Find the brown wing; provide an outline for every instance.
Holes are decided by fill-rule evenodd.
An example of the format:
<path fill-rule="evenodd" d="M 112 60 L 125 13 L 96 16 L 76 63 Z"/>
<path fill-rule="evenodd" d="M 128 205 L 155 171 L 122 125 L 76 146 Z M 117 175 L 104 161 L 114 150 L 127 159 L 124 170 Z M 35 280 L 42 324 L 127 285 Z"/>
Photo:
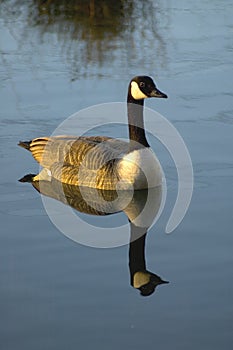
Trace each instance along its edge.
<path fill-rule="evenodd" d="M 62 136 L 57 136 L 55 137 L 45 137 L 33 139 L 29 144 L 28 148 L 37 162 L 42 166 L 48 169 L 55 163 L 61 162 L 69 165 L 78 166 L 85 160 L 85 164 L 90 166 L 94 165 L 98 167 L 101 159 L 106 158 L 112 159 L 114 156 L 118 157 L 121 152 L 127 151 L 128 145 L 127 143 L 120 140 L 115 139 L 103 136 L 82 137 Z"/>
<path fill-rule="evenodd" d="M 50 170 L 53 177 L 64 183 L 108 189 L 113 189 L 119 180 L 116 168 L 114 165 L 122 155 L 128 151 L 129 144 L 123 141 L 103 136 L 81 137 L 63 136 L 37 138 L 27 143 L 21 143 L 21 145 L 31 151 L 34 158 L 45 168 Z"/>

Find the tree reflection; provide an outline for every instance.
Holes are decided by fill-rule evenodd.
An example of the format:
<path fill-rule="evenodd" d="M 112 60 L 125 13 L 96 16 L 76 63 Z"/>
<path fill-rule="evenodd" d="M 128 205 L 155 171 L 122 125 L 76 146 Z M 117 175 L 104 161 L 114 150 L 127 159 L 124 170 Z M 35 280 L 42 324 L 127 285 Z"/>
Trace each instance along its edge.
<path fill-rule="evenodd" d="M 164 12 L 161 0 L 149 0 L 145 2 L 128 0 L 121 0 L 114 2 L 110 0 L 35 0 L 31 2 L 23 1 L 3 1 L 5 8 L 5 16 L 25 16 L 24 29 L 22 37 L 22 43 L 30 39 L 32 29 L 38 33 L 41 44 L 47 43 L 51 38 L 55 39 L 63 58 L 65 58 L 71 68 L 72 79 L 74 80 L 81 76 L 105 75 L 110 76 L 116 74 L 119 69 L 126 74 L 137 71 L 142 67 L 144 71 L 154 71 L 160 67 L 166 65 L 166 46 L 163 34 L 166 29 L 167 16 Z"/>

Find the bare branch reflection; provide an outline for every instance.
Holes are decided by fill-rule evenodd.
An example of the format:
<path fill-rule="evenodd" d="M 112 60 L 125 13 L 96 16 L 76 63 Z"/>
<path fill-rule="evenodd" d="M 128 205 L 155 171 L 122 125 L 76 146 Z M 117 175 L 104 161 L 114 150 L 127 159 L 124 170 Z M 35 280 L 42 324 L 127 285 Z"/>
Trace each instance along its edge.
<path fill-rule="evenodd" d="M 62 0 L 35 0 L 31 2 L 14 0 L 10 1 L 2 1 L 2 20 L 11 22 L 17 18 L 22 18 L 21 23 L 22 29 L 21 33 L 15 33 L 22 48 L 30 42 L 32 56 L 36 51 L 38 45 L 49 44 L 54 45 L 63 59 L 68 63 L 72 80 L 87 76 L 115 76 L 120 68 L 122 74 L 128 74 L 140 67 L 149 72 L 157 70 L 161 67 L 166 65 L 166 43 L 164 36 L 168 23 L 168 14 L 164 13 L 162 1 L 149 0 L 146 2 L 127 0 L 112 2 L 112 0 L 72 0 L 68 1 Z"/>

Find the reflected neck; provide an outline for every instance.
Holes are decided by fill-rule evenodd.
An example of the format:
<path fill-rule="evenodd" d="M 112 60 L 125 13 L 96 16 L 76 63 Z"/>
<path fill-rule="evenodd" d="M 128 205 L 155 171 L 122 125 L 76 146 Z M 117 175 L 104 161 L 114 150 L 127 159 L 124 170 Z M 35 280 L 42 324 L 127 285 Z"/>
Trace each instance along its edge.
<path fill-rule="evenodd" d="M 128 118 L 129 135 L 130 143 L 130 148 L 133 149 L 139 149 L 145 147 L 149 147 L 149 145 L 146 138 L 144 127 L 143 111 L 144 105 L 144 101 L 143 99 L 137 100 L 134 99 L 131 94 L 129 89 L 127 100 Z"/>
<path fill-rule="evenodd" d="M 146 233 L 147 235 L 146 229 L 137 227 L 132 223 L 130 223 L 131 227 L 131 240 L 129 250 L 129 266 L 131 278 L 131 283 L 133 286 L 133 277 L 136 272 L 141 271 L 145 271 L 146 269 L 145 252 L 145 245 Z"/>

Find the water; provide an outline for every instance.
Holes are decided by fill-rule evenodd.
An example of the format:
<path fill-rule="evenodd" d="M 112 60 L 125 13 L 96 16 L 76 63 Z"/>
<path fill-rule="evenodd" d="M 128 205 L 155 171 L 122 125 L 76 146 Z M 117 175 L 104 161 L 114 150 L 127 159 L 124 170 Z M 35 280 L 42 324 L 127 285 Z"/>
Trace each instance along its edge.
<path fill-rule="evenodd" d="M 0 147 L 1 169 L 0 179 L 1 203 L 1 267 L 1 325 L 0 336 L 2 349 L 73 349 L 79 347 L 103 349 L 131 348 L 138 349 L 156 344 L 160 349 L 169 349 L 176 344 L 179 349 L 229 349 L 232 343 L 232 288 L 232 231 L 232 136 L 233 128 L 232 17 L 233 7 L 231 1 L 205 1 L 184 2 L 123 1 L 113 6 L 110 2 L 88 2 L 70 1 L 66 7 L 63 1 L 54 1 L 50 6 L 36 2 L 0 1 L 1 112 Z M 17 147 L 17 141 L 49 134 L 67 117 L 80 109 L 103 102 L 124 101 L 128 82 L 133 75 L 142 73 L 154 76 L 158 85 L 170 98 L 165 101 L 146 100 L 146 106 L 157 110 L 169 119 L 182 135 L 190 152 L 194 167 L 195 185 L 191 206 L 181 225 L 169 236 L 163 233 L 176 196 L 177 180 L 173 162 L 163 148 L 158 146 L 157 153 L 165 171 L 168 183 L 168 196 L 163 215 L 148 234 L 146 242 L 146 255 L 147 269 L 171 283 L 156 288 L 155 294 L 143 298 L 137 289 L 131 287 L 128 263 L 128 246 L 114 249 L 95 249 L 76 244 L 60 233 L 49 220 L 38 193 L 28 184 L 17 183 L 17 179 L 29 172 L 37 173 L 38 167 L 28 152 Z M 86 120 L 82 128 L 91 128 L 93 121 Z M 113 137 L 117 131 L 109 129 Z"/>

